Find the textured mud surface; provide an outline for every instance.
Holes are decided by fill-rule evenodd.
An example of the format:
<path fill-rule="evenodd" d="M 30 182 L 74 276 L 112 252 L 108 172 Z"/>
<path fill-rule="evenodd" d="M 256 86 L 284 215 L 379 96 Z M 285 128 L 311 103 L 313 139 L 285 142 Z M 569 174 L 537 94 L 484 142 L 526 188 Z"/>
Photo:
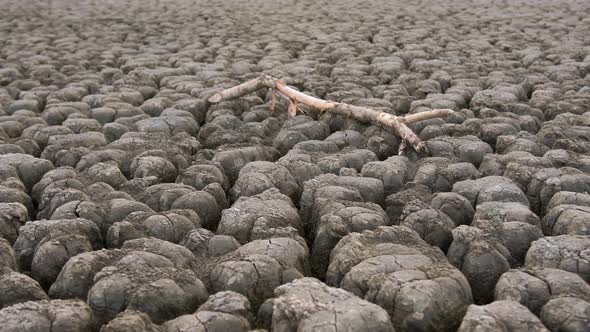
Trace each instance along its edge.
<path fill-rule="evenodd" d="M 323 331 L 589 331 L 590 307 L 590 4 L 586 1 L 422 1 L 410 4 L 393 1 L 221 1 L 65 1 L 0 0 L 0 331 Z M 390 130 L 302 107 L 295 118 L 287 118 L 287 102 L 279 101 L 276 113 L 269 113 L 270 93 L 265 91 L 213 105 L 206 101 L 214 93 L 263 74 L 269 74 L 310 95 L 400 115 L 450 107 L 456 113 L 445 119 L 431 119 L 410 126 L 426 144 L 428 153 L 397 155 L 399 140 Z"/>

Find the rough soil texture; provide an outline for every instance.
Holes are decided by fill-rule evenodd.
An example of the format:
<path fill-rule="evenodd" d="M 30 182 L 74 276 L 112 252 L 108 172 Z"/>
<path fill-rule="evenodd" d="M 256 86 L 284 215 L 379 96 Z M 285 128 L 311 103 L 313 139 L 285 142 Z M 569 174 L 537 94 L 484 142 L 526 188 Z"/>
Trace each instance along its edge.
<path fill-rule="evenodd" d="M 432 1 L 228 0 L 72 1 L 0 0 L 0 331 L 458 331 L 589 331 L 590 321 L 590 9 L 589 1 Z M 288 101 L 278 98 L 274 113 L 270 113 L 271 93 L 265 90 L 213 105 L 207 99 L 215 93 L 257 77 L 264 72 L 309 95 L 399 115 L 414 114 L 438 107 L 456 111 L 446 119 L 430 119 L 410 126 L 425 143 L 427 152 L 397 154 L 401 140 L 388 129 L 301 106 L 296 117 L 287 118 Z"/>

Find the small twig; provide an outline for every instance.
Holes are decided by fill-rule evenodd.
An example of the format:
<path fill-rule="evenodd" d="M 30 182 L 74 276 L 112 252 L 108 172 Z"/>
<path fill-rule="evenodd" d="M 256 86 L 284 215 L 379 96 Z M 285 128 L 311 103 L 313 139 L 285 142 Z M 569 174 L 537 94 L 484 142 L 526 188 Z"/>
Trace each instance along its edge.
<path fill-rule="evenodd" d="M 297 101 L 293 99 L 290 99 L 288 110 L 288 117 L 292 117 L 296 116 L 297 110 Z"/>
<path fill-rule="evenodd" d="M 406 142 L 402 140 L 402 141 L 399 146 L 398 151 L 398 155 L 403 155 L 407 146 Z"/>
<path fill-rule="evenodd" d="M 428 119 L 446 117 L 454 112 L 449 109 L 437 109 L 425 112 L 400 117 L 387 113 L 368 108 L 356 106 L 344 103 L 333 102 L 324 100 L 311 96 L 305 94 L 287 86 L 283 82 L 266 75 L 264 75 L 258 78 L 228 89 L 222 91 L 209 98 L 209 102 L 215 103 L 227 99 L 237 98 L 262 88 L 268 88 L 273 89 L 271 103 L 271 110 L 274 110 L 274 96 L 275 90 L 289 100 L 288 116 L 295 116 L 297 109 L 297 103 L 299 103 L 310 106 L 314 108 L 353 118 L 359 121 L 378 124 L 393 129 L 396 134 L 403 140 L 400 146 L 400 154 L 403 153 L 407 145 L 411 145 L 416 151 L 424 150 L 425 145 L 411 129 L 406 125 Z"/>
<path fill-rule="evenodd" d="M 276 90 L 274 89 L 272 89 L 271 94 L 271 103 L 269 109 L 271 113 L 274 113 L 275 109 L 276 99 Z"/>
<path fill-rule="evenodd" d="M 298 105 L 297 108 L 298 111 L 303 114 L 308 115 L 308 112 L 302 108 Z"/>

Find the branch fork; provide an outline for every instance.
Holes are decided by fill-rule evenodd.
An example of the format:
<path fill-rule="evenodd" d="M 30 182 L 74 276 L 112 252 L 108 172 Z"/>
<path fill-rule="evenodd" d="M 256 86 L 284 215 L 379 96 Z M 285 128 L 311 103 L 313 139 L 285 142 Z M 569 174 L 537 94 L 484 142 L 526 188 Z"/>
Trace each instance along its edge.
<path fill-rule="evenodd" d="M 387 113 L 369 108 L 356 106 L 344 103 L 323 100 L 303 93 L 289 87 L 284 83 L 277 79 L 264 74 L 262 76 L 244 83 L 219 92 L 215 94 L 208 99 L 210 103 L 217 103 L 222 101 L 239 97 L 253 92 L 262 88 L 271 88 L 271 96 L 270 111 L 274 113 L 276 102 L 276 94 L 278 93 L 289 100 L 288 117 L 296 116 L 297 104 L 300 103 L 317 109 L 352 118 L 362 122 L 367 122 L 381 125 L 392 129 L 396 135 L 400 137 L 402 141 L 400 145 L 399 154 L 403 154 L 404 150 L 408 145 L 413 147 L 417 151 L 421 151 L 425 149 L 425 145 L 411 129 L 407 125 L 413 123 L 434 118 L 443 118 L 453 113 L 452 109 L 434 109 L 430 111 L 402 116 L 397 116 Z"/>

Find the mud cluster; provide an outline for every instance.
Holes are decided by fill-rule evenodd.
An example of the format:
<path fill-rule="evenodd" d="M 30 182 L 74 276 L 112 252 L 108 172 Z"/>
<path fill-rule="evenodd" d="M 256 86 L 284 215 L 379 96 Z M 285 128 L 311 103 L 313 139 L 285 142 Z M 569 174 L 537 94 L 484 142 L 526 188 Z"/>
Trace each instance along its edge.
<path fill-rule="evenodd" d="M 0 331 L 338 331 L 588 331 L 590 317 L 590 3 L 583 1 L 399 1 L 259 0 L 248 1 L 150 0 L 65 1 L 3 0 L 0 15 Z M 456 111 L 449 118 L 418 122 L 410 126 L 426 144 L 426 152 L 397 154 L 400 141 L 391 130 L 303 106 L 294 118 L 287 118 L 288 102 L 278 99 L 274 113 L 270 113 L 271 93 L 265 90 L 213 105 L 206 100 L 215 93 L 265 73 L 307 94 L 403 116 L 443 107 Z"/>

